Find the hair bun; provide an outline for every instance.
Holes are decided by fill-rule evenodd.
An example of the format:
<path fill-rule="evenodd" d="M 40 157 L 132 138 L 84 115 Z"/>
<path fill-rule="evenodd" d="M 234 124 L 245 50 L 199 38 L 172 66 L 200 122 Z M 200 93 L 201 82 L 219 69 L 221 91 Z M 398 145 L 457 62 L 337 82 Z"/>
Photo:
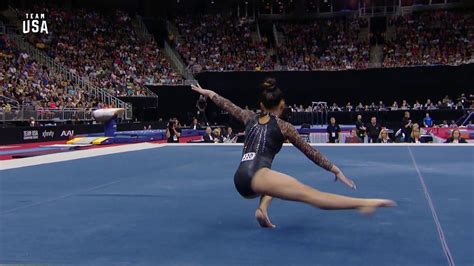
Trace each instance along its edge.
<path fill-rule="evenodd" d="M 262 89 L 268 91 L 272 91 L 276 89 L 276 80 L 273 78 L 266 78 L 262 84 Z"/>

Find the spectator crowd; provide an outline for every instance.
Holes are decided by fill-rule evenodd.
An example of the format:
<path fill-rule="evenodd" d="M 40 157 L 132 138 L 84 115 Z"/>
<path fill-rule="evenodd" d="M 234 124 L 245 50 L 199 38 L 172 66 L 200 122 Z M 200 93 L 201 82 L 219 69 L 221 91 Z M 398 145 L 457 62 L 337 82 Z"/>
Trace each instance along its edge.
<path fill-rule="evenodd" d="M 46 109 L 81 108 L 92 108 L 104 106 L 96 99 L 91 97 L 84 91 L 79 89 L 76 83 L 67 80 L 63 77 L 52 72 L 47 66 L 39 64 L 26 53 L 18 49 L 13 40 L 9 39 L 7 35 L 1 35 L 0 40 L 0 93 L 3 111 L 8 112 L 12 111 L 16 104 L 21 105 L 40 112 Z"/>
<path fill-rule="evenodd" d="M 180 36 L 173 40 L 175 48 L 188 67 L 194 72 L 207 71 L 272 71 L 284 65 L 291 71 L 362 69 L 368 68 L 370 59 L 367 38 L 361 37 L 361 31 L 369 26 L 367 19 L 329 18 L 298 22 L 285 21 L 276 23 L 276 29 L 284 35 L 284 41 L 270 51 L 269 39 L 256 37 L 257 23 L 246 18 L 236 18 L 230 15 L 219 14 L 215 15 L 183 15 L 173 19 Z M 143 96 L 149 93 L 145 86 L 152 84 L 183 84 L 183 77 L 176 73 L 155 41 L 140 38 L 129 14 L 115 9 L 110 13 L 103 13 L 87 9 L 73 9 L 47 8 L 40 12 L 48 14 L 49 34 L 26 34 L 27 40 L 73 73 L 116 96 Z M 446 65 L 456 65 L 474 62 L 474 17 L 472 12 L 437 10 L 392 17 L 388 19 L 388 27 L 395 27 L 395 38 L 385 41 L 382 67 L 392 67 L 441 64 Z M 103 107 L 104 105 L 80 89 L 76 84 L 34 60 L 5 35 L 0 35 L 0 69 L 1 103 L 4 110 L 11 110 L 13 102 L 36 109 L 85 108 Z M 336 111 L 376 111 L 458 109 L 473 108 L 471 96 L 463 94 L 454 99 L 448 96 L 436 101 L 430 99 L 409 103 L 405 100 L 388 103 L 383 102 L 334 104 L 328 106 L 290 106 L 292 112 Z"/>
<path fill-rule="evenodd" d="M 457 65 L 474 62 L 474 15 L 470 12 L 450 11 L 438 10 L 393 17 L 389 20 L 388 24 L 395 27 L 396 35 L 393 40 L 386 40 L 384 48 L 384 56 L 383 67 L 399 67 L 419 65 Z"/>
<path fill-rule="evenodd" d="M 182 40 L 176 39 L 176 48 L 182 58 L 187 65 L 193 72 L 208 71 L 215 71 L 274 70 L 274 63 L 267 55 L 267 51 L 263 41 L 253 40 L 251 27 L 253 25 L 247 18 L 236 19 L 229 15 L 217 14 L 219 15 L 184 16 L 175 18 L 175 23 L 177 26 Z"/>
<path fill-rule="evenodd" d="M 334 70 L 357 69 L 364 69 L 368 67 L 369 59 L 369 45 L 366 38 L 359 38 L 360 28 L 360 21 L 352 19 L 322 19 L 311 22 L 295 23 L 280 23 L 279 28 L 285 36 L 286 42 L 277 47 L 278 55 L 282 65 L 286 65 L 289 70 Z"/>
<path fill-rule="evenodd" d="M 274 49 L 268 49 L 273 45 L 268 45 L 268 38 L 263 38 L 265 42 L 252 38 L 252 34 L 257 34 L 257 24 L 245 18 L 238 19 L 229 15 L 207 15 L 193 16 L 180 16 L 174 20 L 181 37 L 176 40 L 177 50 L 186 63 L 194 72 L 207 71 L 269 71 L 283 69 L 294 71 L 329 70 L 364 69 L 369 68 L 370 56 L 370 47 L 367 34 L 361 34 L 362 29 L 368 29 L 368 20 L 364 18 L 332 18 L 298 21 L 283 21 L 275 23 L 278 32 L 284 37 L 276 42 Z M 383 48 L 382 67 L 399 67 L 421 65 L 458 65 L 474 62 L 474 17 L 472 12 L 439 10 L 388 17 L 388 27 L 394 27 L 394 38 L 384 35 L 385 41 Z"/>
<path fill-rule="evenodd" d="M 28 35 L 28 40 L 38 48 L 44 51 L 56 61 L 67 67 L 69 71 L 91 82 L 99 88 L 104 88 L 113 95 L 120 96 L 139 96 L 149 94 L 144 85 L 151 84 L 175 84 L 184 82 L 182 77 L 174 71 L 162 51 L 154 41 L 146 41 L 139 38 L 132 23 L 132 19 L 127 13 L 117 10 L 110 14 L 106 14 L 86 9 L 79 9 L 69 10 L 52 8 L 42 12 L 49 14 L 51 32 L 47 35 L 35 34 Z"/>

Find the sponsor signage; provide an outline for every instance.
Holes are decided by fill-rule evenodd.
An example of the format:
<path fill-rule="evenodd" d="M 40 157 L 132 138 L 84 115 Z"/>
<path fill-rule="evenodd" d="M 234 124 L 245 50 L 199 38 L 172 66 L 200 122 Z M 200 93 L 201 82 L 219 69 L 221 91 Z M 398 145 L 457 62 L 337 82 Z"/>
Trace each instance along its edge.
<path fill-rule="evenodd" d="M 38 130 L 24 130 L 23 133 L 23 140 L 37 140 L 39 137 Z"/>

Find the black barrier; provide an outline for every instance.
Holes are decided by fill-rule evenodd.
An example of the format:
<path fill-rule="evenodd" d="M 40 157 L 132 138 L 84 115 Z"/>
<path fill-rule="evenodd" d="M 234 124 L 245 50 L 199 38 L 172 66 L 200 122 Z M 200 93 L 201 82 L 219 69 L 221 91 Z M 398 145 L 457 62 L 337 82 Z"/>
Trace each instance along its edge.
<path fill-rule="evenodd" d="M 441 100 L 446 94 L 455 97 L 462 93 L 471 91 L 474 83 L 474 64 L 458 66 L 444 66 L 372 69 L 365 70 L 325 71 L 249 72 L 206 72 L 198 74 L 197 78 L 203 87 L 213 90 L 242 107 L 247 105 L 252 109 L 258 108 L 259 85 L 265 77 L 276 77 L 278 86 L 285 92 L 287 103 L 308 106 L 313 101 L 326 101 L 330 105 L 335 102 L 341 105 L 350 101 L 354 107 L 360 102 L 364 104 L 377 103 L 381 100 L 387 105 L 391 105 L 393 100 L 400 100 L 406 99 L 410 104 L 417 100 L 423 101 L 429 98 L 433 101 Z M 158 109 L 159 117 L 165 119 L 176 116 L 182 121 L 189 123 L 192 116 L 196 114 L 197 93 L 191 91 L 189 86 L 150 86 L 151 90 L 157 94 L 160 100 L 160 105 Z M 227 124 L 221 120 L 220 111 L 214 104 L 208 104 L 207 116 L 211 119 L 216 119 L 220 123 Z"/>
<path fill-rule="evenodd" d="M 203 87 L 214 90 L 225 97 L 230 99 L 240 106 L 248 105 L 251 109 L 258 108 L 259 85 L 265 77 L 276 77 L 277 85 L 285 92 L 287 103 L 308 106 L 313 101 L 325 101 L 329 104 L 335 102 L 341 105 L 350 101 L 354 107 L 359 102 L 369 105 L 372 101 L 377 104 L 381 99 L 387 105 L 391 105 L 395 99 L 399 101 L 405 99 L 413 104 L 415 100 L 424 100 L 429 98 L 433 101 L 441 100 L 445 95 L 457 96 L 461 93 L 471 91 L 474 83 L 474 63 L 469 65 L 396 68 L 382 68 L 362 70 L 330 71 L 312 71 L 262 72 L 207 72 L 198 74 L 197 78 Z"/>
<path fill-rule="evenodd" d="M 41 142 L 62 140 L 66 140 L 70 138 L 75 135 L 103 132 L 103 126 L 99 125 L 62 125 L 60 126 L 27 127 L 0 128 L 0 135 L 2 136 L 0 139 L 0 144 L 28 143 L 37 142 Z"/>
<path fill-rule="evenodd" d="M 52 126 L 30 127 L 20 127 L 0 128 L 0 145 L 20 143 L 26 143 L 41 142 L 65 140 L 69 139 L 74 136 L 86 134 L 99 133 L 105 132 L 102 124 L 97 124 L 95 125 L 66 125 Z M 118 124 L 117 127 L 118 131 L 138 130 L 142 130 L 146 127 L 150 126 L 154 129 L 160 129 L 165 128 L 166 124 L 159 122 L 153 123 L 134 123 Z"/>
<path fill-rule="evenodd" d="M 177 117 L 181 121 L 186 124 L 190 124 L 192 117 L 196 115 L 196 102 L 199 95 L 195 92 L 190 89 L 190 86 L 186 86 L 148 86 L 148 88 L 156 94 L 160 100 L 159 107 L 157 113 L 159 118 L 168 119 L 173 117 Z"/>
<path fill-rule="evenodd" d="M 142 96 L 130 96 L 128 97 L 118 97 L 119 99 L 131 104 L 133 108 L 133 116 L 134 120 L 143 121 L 158 121 L 158 112 L 157 114 L 158 106 L 158 97 Z"/>

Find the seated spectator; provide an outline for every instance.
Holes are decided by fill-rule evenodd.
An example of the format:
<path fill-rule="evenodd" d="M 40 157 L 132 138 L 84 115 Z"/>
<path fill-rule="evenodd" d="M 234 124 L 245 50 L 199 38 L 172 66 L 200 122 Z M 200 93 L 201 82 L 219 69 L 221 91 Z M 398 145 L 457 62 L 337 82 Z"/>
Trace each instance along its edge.
<path fill-rule="evenodd" d="M 390 109 L 393 111 L 394 111 L 398 110 L 398 106 L 399 107 L 397 102 L 395 100 Z"/>
<path fill-rule="evenodd" d="M 412 130 L 419 129 L 420 129 L 420 127 L 418 123 L 413 123 L 412 128 Z"/>
<path fill-rule="evenodd" d="M 205 134 L 203 136 L 203 141 L 206 143 L 215 143 L 215 139 L 213 135 L 212 130 L 210 127 L 206 127 Z"/>
<path fill-rule="evenodd" d="M 224 142 L 228 143 L 232 142 L 232 143 L 236 141 L 236 136 L 233 132 L 232 127 L 228 126 L 224 135 L 223 136 Z"/>
<path fill-rule="evenodd" d="M 427 100 L 424 106 L 426 108 L 424 109 L 431 110 L 437 109 L 433 102 L 432 103 L 430 99 L 427 99 Z"/>
<path fill-rule="evenodd" d="M 38 124 L 34 118 L 32 117 L 30 117 L 29 121 L 29 125 L 30 127 L 34 127 L 38 126 Z"/>
<path fill-rule="evenodd" d="M 331 111 L 335 112 L 336 111 L 341 111 L 341 107 L 340 109 L 336 103 L 332 103 L 334 104 L 331 106 Z"/>
<path fill-rule="evenodd" d="M 422 109 L 422 105 L 420 104 L 418 100 L 416 100 L 416 102 L 413 106 L 413 110 L 421 110 Z"/>
<path fill-rule="evenodd" d="M 423 105 L 424 110 L 425 109 L 429 109 L 428 108 L 432 103 L 431 104 L 431 99 L 427 99 L 426 103 Z"/>
<path fill-rule="evenodd" d="M 444 109 L 447 107 L 441 102 L 443 101 L 438 101 L 437 105 L 436 106 L 437 109 Z"/>
<path fill-rule="evenodd" d="M 374 102 L 373 101 L 369 107 L 369 110 L 372 111 L 376 111 L 378 109 Z"/>
<path fill-rule="evenodd" d="M 447 120 L 443 120 L 443 122 L 437 126 L 440 128 L 449 128 L 449 124 L 448 124 Z"/>
<path fill-rule="evenodd" d="M 408 140 L 409 143 L 424 143 L 424 141 L 421 137 L 420 129 L 418 128 L 414 128 L 416 129 L 413 129 Z"/>
<path fill-rule="evenodd" d="M 451 137 L 450 137 L 444 142 L 447 143 L 467 143 L 467 141 L 463 138 L 461 136 L 460 130 L 458 129 L 454 129 L 451 133 Z"/>
<path fill-rule="evenodd" d="M 405 99 L 404 101 L 403 99 L 402 104 L 400 107 L 400 110 L 409 110 L 410 108 L 410 106 Z"/>
<path fill-rule="evenodd" d="M 214 142 L 217 143 L 223 143 L 223 138 L 221 134 L 221 129 L 219 128 L 215 128 L 212 133 L 214 138 Z"/>
<path fill-rule="evenodd" d="M 346 107 L 346 111 L 351 112 L 353 109 L 353 107 L 349 101 L 348 104 L 347 102 L 345 109 Z"/>
<path fill-rule="evenodd" d="M 453 120 L 452 120 L 449 126 L 449 128 L 457 128 L 458 127 L 457 123 Z"/>
<path fill-rule="evenodd" d="M 198 122 L 197 118 L 194 117 L 192 121 L 191 128 L 191 129 L 196 130 L 200 130 L 202 128 L 200 124 Z"/>
<path fill-rule="evenodd" d="M 345 143 L 361 143 L 361 141 L 359 137 L 357 135 L 357 131 L 356 129 L 352 129 L 349 137 L 348 135 L 345 140 Z"/>
<path fill-rule="evenodd" d="M 379 101 L 378 110 L 381 111 L 386 111 L 387 110 L 385 104 L 384 105 L 383 101 Z"/>
<path fill-rule="evenodd" d="M 382 129 L 381 130 L 379 136 L 377 140 L 377 143 L 392 143 L 393 141 L 389 138 L 388 131 L 388 130 L 384 128 Z"/>

